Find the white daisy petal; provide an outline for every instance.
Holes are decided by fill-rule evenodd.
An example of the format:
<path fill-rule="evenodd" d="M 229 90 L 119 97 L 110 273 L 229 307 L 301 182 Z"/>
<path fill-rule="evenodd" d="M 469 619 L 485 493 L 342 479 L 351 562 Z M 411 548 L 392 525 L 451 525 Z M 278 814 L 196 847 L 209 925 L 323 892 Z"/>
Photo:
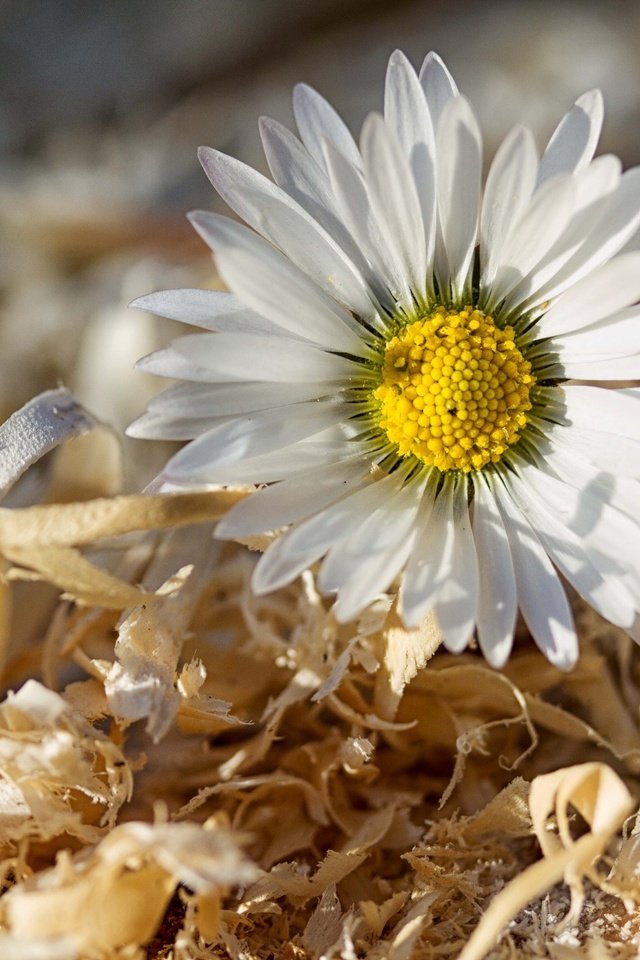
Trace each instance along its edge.
<path fill-rule="evenodd" d="M 396 554 L 407 539 L 406 552 L 411 548 L 411 535 L 425 482 L 404 484 L 401 475 L 388 491 L 388 496 L 393 496 L 395 507 L 395 524 L 384 523 L 388 509 L 383 505 L 364 518 L 358 529 L 352 532 L 348 540 L 343 539 L 331 548 L 324 560 L 318 576 L 318 584 L 323 591 L 330 592 L 351 584 L 351 588 L 348 592 L 351 597 L 360 593 L 356 582 L 366 582 L 366 578 L 361 577 L 358 572 L 363 563 L 375 558 L 374 566 L 382 560 L 382 568 L 388 567 L 388 553 Z M 340 608 L 344 609 L 346 598 L 342 597 Z M 372 592 L 379 592 L 380 587 Z"/>
<path fill-rule="evenodd" d="M 621 163 L 615 156 L 605 156 L 597 159 L 573 178 L 575 188 L 574 209 L 565 229 L 532 271 L 512 290 L 507 299 L 506 309 L 512 311 L 521 308 L 524 312 L 554 295 L 540 291 L 557 290 L 557 286 L 565 281 L 560 280 L 577 260 L 584 256 L 589 257 L 589 238 L 602 220 L 607 218 L 612 198 L 621 182 Z"/>
<path fill-rule="evenodd" d="M 640 387 L 614 391 L 586 385 L 569 385 L 559 391 L 562 402 L 565 407 L 567 421 L 580 429 L 602 431 L 631 438 L 640 441 Z"/>
<path fill-rule="evenodd" d="M 633 252 L 621 255 L 596 269 L 557 299 L 551 307 L 537 322 L 537 332 L 539 337 L 554 337 L 593 324 L 617 311 L 630 305 L 640 298 L 640 253 Z"/>
<path fill-rule="evenodd" d="M 319 93 L 305 84 L 299 84 L 294 88 L 293 103 L 294 113 L 300 136 L 308 151 L 319 163 L 323 162 L 322 140 L 325 138 L 331 141 L 346 159 L 357 166 L 361 165 L 360 155 L 355 141 L 349 130 L 337 113 Z"/>
<path fill-rule="evenodd" d="M 458 88 L 451 74 L 439 55 L 432 51 L 426 57 L 422 65 L 419 75 L 419 79 L 424 91 L 432 121 L 433 130 L 437 131 L 441 116 L 445 107 L 451 98 L 458 96 Z"/>
<path fill-rule="evenodd" d="M 191 416 L 169 415 L 165 413 L 157 414 L 148 411 L 132 422 L 127 429 L 127 435 L 139 439 L 190 440 L 206 432 L 216 425 L 231 418 L 215 417 L 210 415 L 200 416 Z"/>
<path fill-rule="evenodd" d="M 269 118 L 262 117 L 260 121 L 260 132 L 266 158 L 275 183 L 284 190 L 317 220 L 332 209 L 331 195 L 326 172 L 315 159 L 306 150 L 301 142 L 283 125 Z"/>
<path fill-rule="evenodd" d="M 212 470 L 213 484 L 238 484 L 271 483 L 298 476 L 310 470 L 321 469 L 329 462 L 335 462 L 344 456 L 344 438 L 338 441 L 321 440 L 322 433 L 282 447 L 272 451 L 225 466 L 219 466 Z M 189 485 L 188 475 L 183 481 L 183 485 Z M 359 447 L 353 443 L 353 456 Z M 361 449 L 360 456 L 364 455 L 365 451 Z"/>
<path fill-rule="evenodd" d="M 539 537 L 545 549 L 557 567 L 585 600 L 604 617 L 618 626 L 630 627 L 635 619 L 635 608 L 632 596 L 625 587 L 621 575 L 624 571 L 612 562 L 607 570 L 602 570 L 602 565 L 594 566 L 585 545 L 534 492 L 530 484 L 524 483 L 515 475 L 511 480 L 510 489 L 518 505 Z"/>
<path fill-rule="evenodd" d="M 640 226 L 640 168 L 634 168 L 623 175 L 617 189 L 608 197 L 603 211 L 593 224 L 591 229 L 586 235 L 583 242 L 568 262 L 564 264 L 556 275 L 539 283 L 535 289 L 535 296 L 530 297 L 527 306 L 542 303 L 558 296 L 593 270 L 608 261 L 619 252 Z"/>
<path fill-rule="evenodd" d="M 445 483 L 431 510 L 431 496 L 426 497 L 416 527 L 415 545 L 408 561 L 400 592 L 400 609 L 407 626 L 416 626 L 431 607 L 435 609 L 446 647 L 459 652 L 468 642 L 473 631 L 478 601 L 478 568 L 464 492 L 453 483 Z"/>
<path fill-rule="evenodd" d="M 276 529 L 304 519 L 343 497 L 366 483 L 367 469 L 359 455 L 350 460 L 346 460 L 320 467 L 260 490 L 253 496 L 236 504 L 216 527 L 216 538 L 227 539 L 245 537 Z"/>
<path fill-rule="evenodd" d="M 584 451 L 564 443 L 558 444 L 558 434 L 550 432 L 544 439 L 537 462 L 532 462 L 522 459 L 518 464 L 519 473 L 558 514 L 577 535 L 596 545 L 605 537 L 607 544 L 612 545 L 616 536 L 622 540 L 617 551 L 603 550 L 630 570 L 639 583 L 638 551 L 635 539 L 640 522 L 636 509 L 630 510 L 632 497 L 639 487 L 638 481 L 622 477 L 611 473 L 592 461 Z M 627 536 L 620 534 L 626 522 Z"/>
<path fill-rule="evenodd" d="M 177 453 L 167 464 L 164 473 L 169 480 L 179 480 L 187 476 L 202 480 L 215 481 L 215 469 L 247 458 L 254 457 L 318 433 L 340 420 L 345 414 L 344 405 L 330 401 L 300 403 L 291 407 L 285 419 L 281 410 L 258 411 L 241 419 L 236 418 L 214 427 Z"/>
<path fill-rule="evenodd" d="M 450 98 L 443 110 L 437 130 L 438 171 L 437 176 L 438 206 L 443 240 L 449 271 L 449 277 L 438 277 L 441 289 L 450 289 L 454 300 L 458 301 L 470 295 L 470 277 L 473 254 L 477 236 L 480 202 L 480 182 L 482 159 L 482 145 L 480 132 L 473 111 L 465 98 L 459 96 Z"/>
<path fill-rule="evenodd" d="M 424 230 L 417 191 L 407 162 L 389 133 L 381 115 L 372 114 L 368 118 L 363 127 L 361 149 L 372 204 L 380 224 L 388 234 L 400 260 L 407 282 L 407 302 L 412 303 L 411 290 L 419 301 L 424 298 L 427 269 Z"/>
<path fill-rule="evenodd" d="M 525 213 L 511 231 L 491 283 L 491 291 L 487 298 L 487 309 L 490 313 L 538 264 L 545 254 L 555 243 L 567 226 L 574 210 L 575 188 L 572 178 L 568 176 L 555 178 L 547 183 L 535 193 Z"/>
<path fill-rule="evenodd" d="M 403 53 L 397 50 L 390 57 L 386 78 L 384 114 L 386 125 L 393 133 L 408 162 L 416 185 L 424 227 L 426 264 L 431 264 L 434 255 L 436 216 L 435 159 L 435 134 L 423 90 L 413 68 Z M 433 290 L 431 282 L 428 289 Z"/>
<path fill-rule="evenodd" d="M 340 588 L 334 608 L 334 613 L 338 622 L 348 622 L 356 617 L 380 594 L 388 588 L 404 565 L 412 547 L 413 536 L 411 531 L 406 532 L 403 537 L 400 532 L 396 531 L 393 543 L 384 550 L 372 552 L 361 561 L 356 571 L 351 570 L 351 576 Z"/>
<path fill-rule="evenodd" d="M 553 429 L 548 429 L 543 440 L 539 439 L 536 445 L 540 455 L 535 463 L 547 472 L 578 490 L 585 488 L 593 495 L 601 496 L 605 503 L 619 511 L 629 515 L 637 523 L 637 505 L 640 498 L 640 483 L 632 478 L 618 476 L 595 464 L 579 450 L 574 447 L 568 448 L 562 444 L 562 435 L 558 436 Z"/>
<path fill-rule="evenodd" d="M 481 280 L 483 293 L 491 282 L 501 259 L 505 243 L 515 224 L 520 220 L 528 206 L 535 186 L 538 164 L 537 155 L 533 135 L 526 127 L 516 127 L 507 137 L 498 150 L 489 170 L 481 211 L 480 232 L 481 254 L 483 258 Z"/>
<path fill-rule="evenodd" d="M 558 354 L 562 362 L 579 358 L 584 360 L 607 357 L 609 358 L 636 355 L 640 352 L 640 307 L 635 306 L 599 320 L 587 327 L 554 338 L 550 347 L 551 351 Z"/>
<path fill-rule="evenodd" d="M 224 217 L 202 212 L 191 215 L 191 221 L 205 239 L 215 248 L 218 266 L 223 278 L 249 307 L 294 335 L 302 336 L 327 348 L 363 356 L 367 354 L 365 330 L 358 335 L 360 329 L 350 314 L 277 250 L 248 229 Z"/>
<path fill-rule="evenodd" d="M 199 155 L 204 169 L 215 188 L 230 207 L 260 234 L 280 248 L 291 261 L 349 308 L 365 319 L 376 313 L 363 280 L 338 245 L 312 217 L 280 188 L 245 164 L 209 148 L 201 148 Z"/>
<path fill-rule="evenodd" d="M 519 472 L 523 479 L 546 505 L 579 540 L 594 566 L 606 577 L 618 576 L 632 592 L 636 605 L 640 600 L 640 553 L 638 549 L 638 525 L 609 504 L 595 488 L 593 495 L 586 487 L 575 487 L 575 470 L 560 480 L 550 475 L 544 470 L 529 464 L 519 464 Z"/>
<path fill-rule="evenodd" d="M 588 360 L 574 360 L 570 362 L 564 362 L 561 367 L 563 377 L 573 380 L 620 382 L 640 379 L 640 355 L 630 356 Z"/>
<path fill-rule="evenodd" d="M 556 427 L 549 431 L 549 437 L 560 430 L 563 444 L 581 453 L 594 464 L 605 470 L 611 466 L 611 458 L 615 450 L 615 470 L 617 476 L 640 478 L 640 443 L 636 440 L 621 436 L 617 437 L 591 429 L 580 429 L 572 425 L 564 425 L 560 428 Z"/>
<path fill-rule="evenodd" d="M 523 514 L 516 506 L 500 482 L 496 481 L 491 486 L 501 511 L 510 547 L 517 587 L 518 603 L 523 617 L 537 645 L 553 664 L 560 669 L 566 670 L 574 666 L 578 656 L 578 643 L 570 607 L 565 592 L 549 558 L 540 541 Z"/>
<path fill-rule="evenodd" d="M 368 278 L 377 299 L 391 311 L 406 285 L 402 277 L 402 269 L 395 252 L 390 246 L 373 213 L 365 181 L 361 173 L 328 141 L 323 141 L 327 166 L 334 194 L 336 206 L 341 218 L 360 247 L 372 268 Z"/>
<path fill-rule="evenodd" d="M 407 627 L 415 627 L 420 623 L 432 605 L 431 600 L 432 592 L 442 578 L 446 576 L 450 567 L 450 558 L 453 547 L 453 509 L 452 496 L 435 496 L 435 482 L 427 486 L 416 521 L 416 528 L 414 545 L 406 566 L 399 593 L 399 610 Z"/>
<path fill-rule="evenodd" d="M 163 377 L 180 379 L 190 382 L 211 382 L 211 372 L 206 366 L 202 366 L 179 352 L 174 345 L 154 352 L 138 360 L 135 366 L 137 370 Z"/>
<path fill-rule="evenodd" d="M 549 142 L 541 160 L 538 178 L 538 184 L 560 173 L 571 173 L 585 166 L 593 157 L 601 131 L 604 113 L 602 94 L 596 89 L 581 96 L 559 123 Z"/>
<path fill-rule="evenodd" d="M 338 392 L 338 385 L 313 381 L 296 383 L 278 382 L 256 382 L 244 381 L 227 383 L 177 384 L 164 391 L 151 400 L 147 407 L 148 411 L 158 415 L 173 416 L 183 416 L 189 414 L 196 416 L 235 416 L 263 409 L 267 409 L 334 394 Z"/>
<path fill-rule="evenodd" d="M 287 128 L 273 120 L 262 118 L 260 124 L 261 134 L 266 157 L 275 182 L 316 220 L 337 243 L 364 277 L 370 282 L 368 265 L 362 251 L 337 213 L 327 171 L 308 153 L 300 142 Z"/>
<path fill-rule="evenodd" d="M 451 561 L 451 573 L 441 584 L 434 598 L 434 606 L 443 635 L 445 646 L 452 652 L 460 652 L 467 646 L 472 635 L 477 616 L 479 597 L 479 572 L 478 559 L 469 516 L 466 493 L 466 484 L 463 490 L 458 490 L 454 505 L 453 551 Z"/>
<path fill-rule="evenodd" d="M 130 303 L 130 307 L 150 312 L 164 317 L 204 328 L 211 331 L 219 331 L 227 329 L 241 329 L 251 332 L 277 333 L 278 327 L 250 310 L 246 306 L 235 294 L 201 289 L 176 289 L 157 292 L 138 298 Z"/>
<path fill-rule="evenodd" d="M 517 598 L 515 577 L 508 540 L 502 519 L 491 490 L 481 477 L 475 484 L 473 531 L 477 552 L 481 560 L 479 567 L 479 598 L 476 625 L 479 645 L 485 657 L 494 668 L 502 668 L 511 651 L 517 614 Z"/>
<path fill-rule="evenodd" d="M 390 476 L 376 482 L 371 482 L 364 488 L 348 495 L 312 518 L 295 527 L 267 549 L 256 566 L 252 581 L 253 589 L 259 594 L 268 592 L 288 582 L 322 556 L 337 540 L 347 539 L 371 512 L 376 510 L 386 499 L 388 490 L 397 484 L 396 477 Z"/>
<path fill-rule="evenodd" d="M 210 382 L 246 381 L 249 377 L 266 382 L 273 381 L 305 382 L 311 380 L 335 382 L 358 373 L 358 365 L 348 359 L 328 353 L 310 344 L 282 337 L 276 339 L 252 334 L 225 332 L 218 334 L 195 334 L 180 338 L 171 345 L 173 353 L 191 365 L 193 379 L 203 380 L 205 370 Z M 174 376 L 170 371 L 161 375 Z M 181 378 L 187 379 L 181 372 Z M 148 365 L 141 368 L 148 370 Z"/>

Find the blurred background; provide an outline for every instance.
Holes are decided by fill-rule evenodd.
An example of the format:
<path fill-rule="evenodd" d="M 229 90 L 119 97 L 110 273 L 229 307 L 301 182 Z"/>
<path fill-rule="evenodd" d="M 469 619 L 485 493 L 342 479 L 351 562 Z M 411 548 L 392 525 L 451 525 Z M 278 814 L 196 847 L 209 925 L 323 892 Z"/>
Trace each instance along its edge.
<path fill-rule="evenodd" d="M 133 371 L 134 360 L 172 338 L 171 324 L 126 308 L 134 296 L 172 286 L 216 286 L 212 261 L 184 218 L 192 207 L 223 209 L 196 161 L 196 147 L 202 143 L 221 148 L 266 172 L 257 129 L 258 116 L 266 113 L 291 126 L 291 87 L 300 80 L 317 87 L 356 129 L 368 111 L 381 108 L 386 58 L 398 46 L 418 65 L 429 48 L 442 54 L 481 118 L 488 159 L 515 121 L 531 125 L 541 145 L 578 94 L 597 85 L 604 91 L 607 112 L 600 152 L 615 151 L 627 166 L 640 162 L 640 3 L 635 0 L 520 0 L 129 0 L 89 3 L 84 0 L 5 0 L 0 6 L 0 387 L 0 421 L 37 392 L 64 383 L 93 411 L 121 431 L 162 384 Z M 159 445 L 129 440 L 127 486 L 134 490 L 160 467 L 166 454 Z"/>

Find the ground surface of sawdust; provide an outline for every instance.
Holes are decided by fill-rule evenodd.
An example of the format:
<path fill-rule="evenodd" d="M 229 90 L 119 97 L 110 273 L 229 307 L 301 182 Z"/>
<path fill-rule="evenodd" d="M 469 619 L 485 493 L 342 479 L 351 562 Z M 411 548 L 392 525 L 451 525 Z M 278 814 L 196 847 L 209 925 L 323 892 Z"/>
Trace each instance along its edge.
<path fill-rule="evenodd" d="M 576 606 L 583 653 L 576 670 L 564 676 L 546 662 L 522 630 L 505 671 L 490 670 L 475 649 L 458 658 L 441 650 L 435 618 L 413 631 L 402 629 L 391 596 L 383 596 L 354 625 L 338 625 L 309 573 L 286 589 L 258 600 L 247 586 L 257 556 L 242 546 L 214 544 L 211 524 L 240 493 L 173 499 L 133 498 L 27 509 L 0 519 L 7 584 L 3 602 L 15 601 L 6 646 L 6 694 L 0 706 L 0 838 L 5 886 L 0 902 L 2 956 L 96 958 L 355 958 L 403 960 L 442 956 L 636 956 L 638 948 L 638 840 L 634 816 L 640 797 L 638 657 L 631 642 L 580 605 Z M 57 551 L 80 549 L 85 566 L 76 591 L 85 604 L 54 600 L 45 580 L 59 581 Z M 49 603 L 46 632 L 16 646 L 20 610 L 45 592 Z M 16 554 L 15 530 L 27 531 Z M 104 605 L 87 603 L 96 592 Z"/>

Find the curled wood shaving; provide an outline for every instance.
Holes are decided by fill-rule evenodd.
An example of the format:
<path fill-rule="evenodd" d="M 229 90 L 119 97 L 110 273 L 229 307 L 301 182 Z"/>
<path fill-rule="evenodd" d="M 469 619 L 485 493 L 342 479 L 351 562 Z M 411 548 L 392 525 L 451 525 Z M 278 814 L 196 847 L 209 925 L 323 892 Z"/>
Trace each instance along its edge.
<path fill-rule="evenodd" d="M 130 797 L 133 784 L 131 769 L 121 750 L 107 737 L 88 723 L 62 697 L 31 679 L 15 694 L 10 693 L 0 706 L 0 844 L 6 857 L 17 850 L 20 843 L 26 840 L 51 841 L 55 838 L 74 838 L 89 843 L 96 842 L 115 821 L 121 806 Z"/>
<path fill-rule="evenodd" d="M 244 859 L 228 833 L 213 825 L 177 824 L 148 824 L 135 822 L 118 826 L 89 855 L 75 860 L 60 859 L 54 869 L 37 875 L 15 886 L 2 900 L 2 914 L 10 937 L 15 943 L 26 937 L 46 943 L 66 938 L 72 942 L 72 955 L 95 958 L 121 947 L 145 944 L 153 935 L 177 885 L 184 884 L 197 894 L 209 897 L 234 885 L 247 883 L 256 875 L 256 869 Z"/>
<path fill-rule="evenodd" d="M 582 879 L 586 874 L 597 880 L 597 874 L 593 869 L 594 862 L 605 853 L 608 843 L 633 807 L 632 797 L 620 779 L 609 767 L 599 763 L 588 763 L 541 776 L 532 782 L 529 801 L 534 829 L 545 858 L 530 866 L 506 886 L 492 902 L 460 955 L 460 960 L 481 960 L 510 919 L 514 919 L 524 906 L 563 878 L 570 888 L 572 901 L 571 909 L 563 922 L 568 926 L 578 918 L 584 899 Z M 579 812 L 588 825 L 589 831 L 576 839 L 572 837 L 569 818 L 571 808 Z M 548 819 L 551 813 L 555 814 L 558 834 L 549 829 Z"/>
<path fill-rule="evenodd" d="M 10 416 L 0 427 L 0 449 L 2 453 L 0 460 L 0 499 L 6 494 L 28 468 L 45 454 L 66 440 L 84 434 L 98 426 L 99 421 L 83 408 L 68 390 L 61 388 L 40 394 Z"/>

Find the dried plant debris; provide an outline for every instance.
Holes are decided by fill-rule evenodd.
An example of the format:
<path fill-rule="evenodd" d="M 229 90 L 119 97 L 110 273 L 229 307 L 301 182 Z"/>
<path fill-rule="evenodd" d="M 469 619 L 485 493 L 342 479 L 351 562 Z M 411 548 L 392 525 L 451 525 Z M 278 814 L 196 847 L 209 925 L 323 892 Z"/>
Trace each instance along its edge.
<path fill-rule="evenodd" d="M 636 957 L 640 946 L 640 818 L 639 658 L 631 641 L 578 606 L 583 655 L 573 673 L 563 675 L 538 654 L 523 633 L 504 672 L 494 672 L 473 650 L 458 658 L 443 651 L 435 617 L 411 632 L 402 628 L 391 596 L 380 596 L 355 624 L 339 625 L 309 571 L 294 584 L 260 599 L 248 589 L 256 554 L 237 544 L 215 544 L 211 523 L 245 492 L 213 490 L 202 493 L 107 497 L 0 509 L 6 628 L 4 694 L 0 709 L 0 956 L 13 960 L 322 960 L 421 960 L 425 958 Z M 29 611 L 18 593 L 27 578 L 30 594 L 60 590 L 45 631 L 26 630 Z M 104 492 L 87 474 L 82 489 Z M 63 469 L 50 487 L 59 493 Z"/>

